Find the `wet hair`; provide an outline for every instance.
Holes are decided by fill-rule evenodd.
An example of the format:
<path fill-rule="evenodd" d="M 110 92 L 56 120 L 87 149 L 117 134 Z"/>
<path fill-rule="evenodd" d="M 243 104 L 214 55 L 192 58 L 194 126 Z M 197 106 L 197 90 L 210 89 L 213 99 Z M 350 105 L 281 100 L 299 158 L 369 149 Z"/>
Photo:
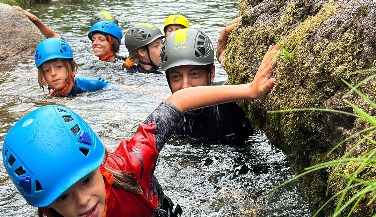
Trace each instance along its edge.
<path fill-rule="evenodd" d="M 106 170 L 111 172 L 114 178 L 114 181 L 112 185 L 117 187 L 120 189 L 136 194 L 142 194 L 143 192 L 137 180 L 132 173 L 127 173 L 116 170 L 110 169 L 112 168 L 105 167 Z M 38 208 L 38 217 L 46 217 L 44 216 L 51 217 L 64 217 L 55 210 L 52 208 Z M 110 153 L 106 148 L 104 163 Z"/>
<path fill-rule="evenodd" d="M 74 73 L 78 70 L 78 66 L 76 62 L 72 59 L 66 59 L 60 58 L 66 70 L 67 75 L 67 79 L 72 71 Z M 44 90 L 45 85 L 46 86 L 48 87 L 48 84 L 45 78 L 44 73 L 42 68 L 44 63 L 39 67 L 38 68 L 38 82 L 41 88 Z M 50 61 L 57 60 L 59 59 L 52 59 L 54 60 L 50 60 Z"/>
<path fill-rule="evenodd" d="M 133 67 L 138 61 L 140 57 L 139 53 L 137 52 L 141 49 L 146 49 L 145 46 L 140 48 L 139 48 L 128 54 L 130 55 L 128 56 L 122 66 L 122 69 L 125 69 Z M 147 45 L 146 46 L 147 48 Z"/>

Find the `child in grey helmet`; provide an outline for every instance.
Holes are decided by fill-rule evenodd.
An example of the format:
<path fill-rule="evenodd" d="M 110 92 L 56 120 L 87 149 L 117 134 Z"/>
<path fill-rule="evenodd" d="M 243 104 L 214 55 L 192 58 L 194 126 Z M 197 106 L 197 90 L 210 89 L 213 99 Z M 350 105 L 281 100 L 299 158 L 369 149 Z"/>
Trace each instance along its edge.
<path fill-rule="evenodd" d="M 185 29 L 180 29 L 172 33 L 166 38 L 162 48 L 161 59 L 161 69 L 165 71 L 168 84 L 173 93 L 184 88 L 200 86 L 219 85 L 225 84 L 225 82 L 214 83 L 215 74 L 214 55 L 214 50 L 211 42 L 208 36 L 200 30 L 189 28 Z M 253 129 L 243 110 L 234 102 L 222 104 L 208 107 L 185 113 L 185 117 L 183 126 L 178 132 L 182 138 L 201 143 L 220 143 L 236 145 L 244 144 L 253 133 Z"/>
<path fill-rule="evenodd" d="M 130 28 L 125 32 L 124 41 L 126 48 L 128 49 L 129 55 L 123 65 L 123 69 L 125 69 L 130 73 L 150 73 L 163 74 L 159 71 L 160 61 L 160 54 L 162 46 L 162 40 L 164 36 L 160 29 L 149 23 L 139 23 Z"/>

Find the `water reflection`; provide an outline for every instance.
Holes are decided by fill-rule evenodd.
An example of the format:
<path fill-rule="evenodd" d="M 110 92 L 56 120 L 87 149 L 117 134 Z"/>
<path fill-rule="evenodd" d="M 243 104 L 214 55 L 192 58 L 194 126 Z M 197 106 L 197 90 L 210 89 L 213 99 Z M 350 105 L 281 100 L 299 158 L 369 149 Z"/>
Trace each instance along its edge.
<path fill-rule="evenodd" d="M 203 28 L 215 44 L 220 31 L 224 25 L 237 16 L 237 1 L 226 0 L 222 1 L 183 0 L 173 1 L 162 0 L 136 1 L 112 1 L 108 0 L 96 1 L 76 1 L 62 0 L 28 9 L 66 39 L 71 45 L 80 68 L 77 74 L 81 76 L 101 77 L 117 84 L 106 90 L 93 93 L 85 93 L 75 99 L 50 99 L 47 92 L 43 92 L 38 86 L 35 66 L 32 57 L 24 57 L 23 61 L 16 64 L 2 62 L 0 69 L 4 71 L 0 78 L 0 139 L 3 140 L 6 132 L 20 117 L 40 106 L 50 104 L 58 104 L 74 110 L 88 122 L 110 149 L 114 149 L 120 140 L 132 136 L 137 127 L 156 106 L 170 94 L 164 75 L 127 74 L 97 62 L 91 51 L 91 45 L 86 35 L 89 28 L 89 17 L 100 10 L 108 10 L 118 19 L 123 30 L 139 22 L 150 22 L 162 29 L 164 19 L 171 13 L 181 13 L 188 17 L 192 27 Z M 218 145 L 198 145 L 188 144 L 182 141 L 171 140 L 162 151 L 155 174 L 169 196 L 183 207 L 184 216 L 255 216 L 309 216 L 307 207 L 294 183 L 267 195 L 263 193 L 293 176 L 288 163 L 281 151 L 272 148 L 263 134 L 259 133 L 252 137 L 245 147 L 233 147 Z M 35 209 L 27 205 L 10 182 L 3 166 L 0 166 L 0 216 L 35 216 Z M 227 80 L 227 75 L 216 62 L 216 81 Z M 127 52 L 122 42 L 120 54 L 126 56 Z"/>

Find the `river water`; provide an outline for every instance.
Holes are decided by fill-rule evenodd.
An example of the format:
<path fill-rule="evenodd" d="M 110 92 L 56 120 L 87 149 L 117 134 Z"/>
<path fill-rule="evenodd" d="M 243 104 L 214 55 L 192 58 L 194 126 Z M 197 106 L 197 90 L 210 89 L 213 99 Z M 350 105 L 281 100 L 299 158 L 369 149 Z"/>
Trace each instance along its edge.
<path fill-rule="evenodd" d="M 0 74 L 0 137 L 2 141 L 8 129 L 21 117 L 38 107 L 49 104 L 57 104 L 70 108 L 82 116 L 98 134 L 107 148 L 114 149 L 121 139 L 131 137 L 137 127 L 158 104 L 170 94 L 164 75 L 127 74 L 98 62 L 91 52 L 90 42 L 87 37 L 89 26 L 89 18 L 95 13 L 101 10 L 107 10 L 118 19 L 123 30 L 139 22 L 150 22 L 162 29 L 164 20 L 169 14 L 178 13 L 184 14 L 189 20 L 192 27 L 201 28 L 208 34 L 215 45 L 221 29 L 237 15 L 237 1 L 225 0 L 220 1 L 208 0 L 177 0 L 173 1 L 161 0 L 134 0 L 71 1 L 63 0 L 35 6 L 26 9 L 35 14 L 70 43 L 80 67 L 77 76 L 102 77 L 114 83 L 108 90 L 92 93 L 85 93 L 73 99 L 64 98 L 50 99 L 47 92 L 38 87 L 33 57 L 25 57 L 23 61 L 15 64 L 9 63 L 8 69 Z M 243 147 L 231 147 L 224 145 L 208 145 L 188 144 L 182 141 L 172 140 L 162 150 L 155 173 L 165 192 L 175 202 L 181 205 L 185 216 L 310 216 L 307 203 L 303 200 L 295 182 L 270 193 L 264 193 L 294 176 L 282 152 L 269 144 L 268 140 L 261 131 L 250 138 L 247 145 Z M 35 208 L 29 206 L 17 192 L 1 164 L 0 171 L 0 216 L 35 216 Z M 224 71 L 216 62 L 216 81 L 222 81 L 228 79 Z M 122 42 L 120 54 L 126 56 L 127 52 Z"/>

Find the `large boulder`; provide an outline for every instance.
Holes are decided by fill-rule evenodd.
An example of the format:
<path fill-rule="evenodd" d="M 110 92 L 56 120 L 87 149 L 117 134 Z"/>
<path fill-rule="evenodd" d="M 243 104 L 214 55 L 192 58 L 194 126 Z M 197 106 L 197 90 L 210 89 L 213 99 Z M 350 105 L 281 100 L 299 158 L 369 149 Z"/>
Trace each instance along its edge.
<path fill-rule="evenodd" d="M 230 35 L 225 56 L 226 62 L 225 68 L 229 75 L 229 84 L 237 84 L 251 81 L 269 45 L 279 43 L 287 52 L 283 53 L 274 72 L 277 84 L 264 101 L 250 101 L 239 103 L 247 112 L 254 126 L 264 131 L 272 144 L 282 149 L 297 174 L 304 172 L 304 169 L 322 162 L 344 157 L 357 142 L 361 141 L 364 135 L 355 133 L 367 128 L 369 124 L 361 118 L 342 114 L 304 109 L 305 108 L 334 109 L 346 112 L 354 112 L 352 107 L 343 101 L 343 97 L 363 109 L 371 115 L 375 115 L 374 107 L 353 93 L 344 96 L 350 90 L 341 79 L 355 85 L 374 73 L 351 73 L 362 69 L 375 68 L 376 50 L 376 2 L 371 0 L 265 0 L 239 0 L 239 14 L 243 19 Z M 301 188 L 311 206 L 312 211 L 318 210 L 332 195 L 345 187 L 348 180 L 341 178 L 338 174 L 350 174 L 357 168 L 357 164 L 352 162 L 336 168 L 330 168 L 309 174 L 298 180 Z M 352 216 L 370 216 L 376 212 L 376 203 L 367 204 L 366 197 Z M 372 100 L 375 101 L 375 79 L 371 79 L 357 87 Z M 349 156 L 359 157 L 376 146 L 363 141 Z M 366 178 L 375 180 L 376 174 L 375 166 L 368 166 L 364 172 Z M 321 216 L 331 216 L 336 199 L 321 212 Z M 269 112 L 267 111 L 290 110 L 287 112 Z M 342 144 L 333 152 L 329 152 L 340 143 Z M 367 130 L 368 137 L 374 135 Z M 350 135 L 354 136 L 346 140 Z"/>
<path fill-rule="evenodd" d="M 10 58 L 13 60 L 21 59 L 24 56 L 32 56 L 38 43 L 45 38 L 40 32 L 38 28 L 25 16 L 19 11 L 9 5 L 0 3 L 0 19 L 2 22 L 2 28 L 0 32 L 0 60 L 4 60 Z"/>

